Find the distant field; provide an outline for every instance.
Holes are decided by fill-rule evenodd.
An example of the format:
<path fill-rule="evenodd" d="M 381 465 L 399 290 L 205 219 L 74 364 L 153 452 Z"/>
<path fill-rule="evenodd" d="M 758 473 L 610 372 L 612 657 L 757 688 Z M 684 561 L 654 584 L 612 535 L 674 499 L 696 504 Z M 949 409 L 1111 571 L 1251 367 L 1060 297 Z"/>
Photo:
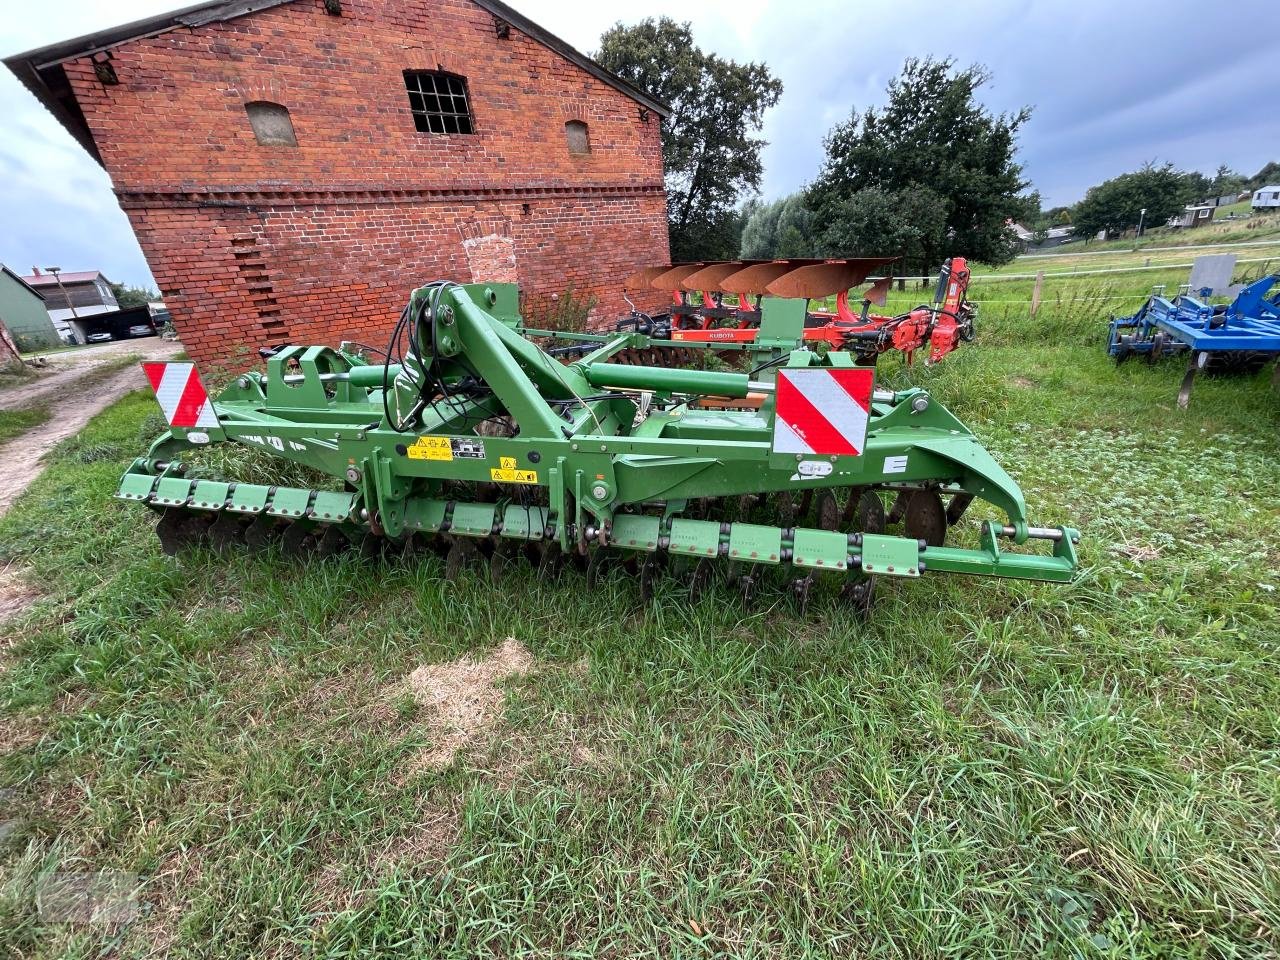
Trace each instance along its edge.
<path fill-rule="evenodd" d="M 1212 225 L 1192 230 L 1175 230 L 1165 227 L 1147 227 L 1142 238 L 1136 240 L 1131 237 L 1108 241 L 1077 241 L 1060 248 L 1029 254 L 1026 259 L 1039 258 L 1042 262 L 1052 258 L 1082 253 L 1141 250 L 1152 247 L 1178 246 L 1280 239 L 1280 214 L 1252 215 L 1241 217 L 1241 213 L 1250 214 L 1249 208 L 1246 202 L 1240 210 L 1241 204 L 1220 208 Z M 1221 221 L 1217 219 L 1232 211 L 1237 212 L 1237 220 Z"/>
<path fill-rule="evenodd" d="M 1257 272 L 1269 260 L 1280 260 L 1280 237 L 1275 242 L 1257 246 L 1184 249 L 1180 250 L 1152 251 L 1148 250 L 1107 252 L 1101 255 L 1063 255 L 1041 259 L 1020 258 L 1000 268 L 994 269 L 974 266 L 974 278 L 996 278 L 1013 275 L 1033 275 L 1042 270 L 1049 277 L 1066 273 L 1085 275 L 1098 274 L 1102 271 L 1137 270 L 1144 268 L 1175 267 L 1190 264 L 1198 255 L 1231 254 L 1237 256 L 1240 272 Z"/>
<path fill-rule="evenodd" d="M 1110 313 L 1132 313 L 1158 285 L 1170 296 L 1189 280 L 1189 266 L 1160 266 L 1164 264 L 1189 264 L 1196 254 L 1215 253 L 1211 250 L 1164 254 L 1116 253 L 1103 258 L 1081 258 L 1032 262 L 1032 268 L 1018 261 L 997 270 L 975 270 L 968 298 L 980 305 L 983 322 L 995 318 L 1028 317 L 1035 279 L 1005 279 L 1042 270 L 1047 274 L 1041 290 L 1041 308 L 1038 318 L 1044 323 L 1065 323 L 1080 331 L 1089 327 L 1092 318 L 1101 332 Z M 1234 279 L 1242 281 L 1280 270 L 1280 243 L 1262 248 L 1246 248 L 1248 256 L 1241 259 L 1262 261 L 1238 264 Z M 933 282 L 909 283 L 906 291 L 892 290 L 884 312 L 898 313 L 933 298 Z M 1149 260 L 1153 269 L 1125 270 L 1129 267 L 1145 268 Z M 1091 270 L 1117 270 L 1113 272 L 1087 273 Z M 825 309 L 834 309 L 834 300 L 825 304 Z M 1219 252 L 1241 253 L 1234 249 L 1225 249 Z"/>

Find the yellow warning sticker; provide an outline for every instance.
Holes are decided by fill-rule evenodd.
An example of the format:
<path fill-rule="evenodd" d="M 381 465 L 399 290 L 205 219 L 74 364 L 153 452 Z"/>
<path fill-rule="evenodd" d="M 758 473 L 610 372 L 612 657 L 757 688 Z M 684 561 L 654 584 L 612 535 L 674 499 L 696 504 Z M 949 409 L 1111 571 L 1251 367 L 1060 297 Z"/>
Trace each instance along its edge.
<path fill-rule="evenodd" d="M 406 454 L 411 459 L 441 461 L 453 461 L 453 455 L 450 438 L 441 436 L 421 436 L 412 445 L 407 448 Z"/>
<path fill-rule="evenodd" d="M 516 468 L 517 461 L 515 457 L 500 457 L 500 468 L 491 468 L 490 472 L 492 481 L 496 482 L 530 484 L 538 484 L 537 472 L 533 470 L 520 470 Z"/>

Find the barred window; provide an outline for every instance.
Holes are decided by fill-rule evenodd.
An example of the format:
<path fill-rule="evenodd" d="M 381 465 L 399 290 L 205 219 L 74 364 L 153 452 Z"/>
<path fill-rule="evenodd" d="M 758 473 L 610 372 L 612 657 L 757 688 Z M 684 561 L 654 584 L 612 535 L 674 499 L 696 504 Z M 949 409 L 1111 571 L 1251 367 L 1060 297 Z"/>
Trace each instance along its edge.
<path fill-rule="evenodd" d="M 406 71 L 404 75 L 415 126 L 419 132 L 454 134 L 470 134 L 474 132 L 465 77 L 438 71 Z"/>

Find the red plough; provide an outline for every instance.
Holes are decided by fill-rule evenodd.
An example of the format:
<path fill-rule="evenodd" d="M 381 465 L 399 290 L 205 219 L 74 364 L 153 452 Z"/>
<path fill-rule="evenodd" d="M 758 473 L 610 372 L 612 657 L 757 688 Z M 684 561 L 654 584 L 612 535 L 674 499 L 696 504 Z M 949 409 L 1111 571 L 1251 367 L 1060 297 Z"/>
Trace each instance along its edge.
<path fill-rule="evenodd" d="M 759 335 L 761 297 L 768 295 L 814 301 L 836 297 L 836 313 L 806 310 L 804 341 L 825 343 L 832 349 L 852 351 L 867 361 L 891 349 L 903 353 L 909 365 L 917 351 L 928 347 L 927 365 L 937 362 L 964 342 L 974 338 L 977 306 L 965 300 L 971 274 L 964 258 L 954 257 L 943 264 L 932 305 L 926 303 L 896 317 L 871 313 L 871 306 L 884 304 L 893 278 L 878 278 L 864 294 L 861 313 L 855 313 L 849 305 L 849 292 L 896 258 L 865 258 L 838 260 L 743 261 L 687 264 L 649 268 L 630 276 L 625 285 L 627 290 L 650 289 L 673 290 L 674 299 L 668 315 L 652 316 L 636 312 L 617 326 L 680 342 L 754 343 Z"/>

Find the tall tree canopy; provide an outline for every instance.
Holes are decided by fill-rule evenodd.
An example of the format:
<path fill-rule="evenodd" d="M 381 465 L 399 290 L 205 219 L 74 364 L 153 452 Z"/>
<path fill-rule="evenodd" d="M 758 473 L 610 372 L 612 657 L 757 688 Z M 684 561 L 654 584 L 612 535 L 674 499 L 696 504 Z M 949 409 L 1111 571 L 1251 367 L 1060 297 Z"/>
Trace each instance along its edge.
<path fill-rule="evenodd" d="M 1194 178 L 1175 169 L 1170 162 L 1158 167 L 1149 163 L 1137 171 L 1120 175 L 1091 188 L 1073 210 L 1072 221 L 1076 235 L 1087 238 L 1104 231 L 1109 235 L 1117 235 L 1138 225 L 1140 220 L 1148 226 L 1162 225 L 1202 192 L 1205 178 L 1197 173 Z"/>
<path fill-rule="evenodd" d="M 1220 164 L 1217 168 L 1214 176 L 1211 181 L 1211 190 L 1214 195 L 1221 196 L 1232 194 L 1238 194 L 1245 189 L 1246 178 L 1241 174 L 1233 170 L 1226 164 Z"/>
<path fill-rule="evenodd" d="M 1255 190 L 1280 182 L 1280 164 L 1275 161 L 1271 161 L 1266 164 L 1252 177 L 1245 184 L 1246 189 Z"/>
<path fill-rule="evenodd" d="M 160 294 L 153 289 L 146 287 L 134 287 L 119 283 L 110 284 L 118 304 L 122 308 L 135 307 L 162 300 Z"/>
<path fill-rule="evenodd" d="M 772 202 L 748 201 L 743 210 L 744 222 L 739 256 L 746 259 L 765 259 L 816 256 L 817 243 L 813 228 L 813 215 L 806 205 L 804 194 L 796 193 Z"/>
<path fill-rule="evenodd" d="M 976 91 L 991 79 L 985 68 L 976 65 L 958 71 L 953 60 L 907 59 L 900 75 L 888 84 L 886 106 L 852 113 L 849 120 L 836 126 L 825 139 L 826 157 L 822 170 L 808 192 L 808 204 L 823 227 L 822 244 L 829 255 L 902 254 L 910 271 L 931 272 L 944 257 L 955 254 L 991 264 L 1007 263 L 1017 251 L 1016 239 L 1006 224 L 1039 210 L 1039 198 L 1021 195 L 1029 185 L 1015 159 L 1018 132 L 1030 117 L 1030 107 L 1010 114 L 993 114 L 976 100 Z"/>
<path fill-rule="evenodd" d="M 763 170 L 760 155 L 766 141 L 750 135 L 761 130 L 764 111 L 778 102 L 783 88 L 764 64 L 735 62 L 701 50 L 694 42 L 690 25 L 666 18 L 648 18 L 633 26 L 615 25 L 603 35 L 596 59 L 608 69 L 671 106 L 673 114 L 663 123 L 662 138 L 666 177 L 668 218 L 673 261 L 729 258 L 736 256 L 742 220 L 735 207 L 742 194 L 759 190 Z"/>

